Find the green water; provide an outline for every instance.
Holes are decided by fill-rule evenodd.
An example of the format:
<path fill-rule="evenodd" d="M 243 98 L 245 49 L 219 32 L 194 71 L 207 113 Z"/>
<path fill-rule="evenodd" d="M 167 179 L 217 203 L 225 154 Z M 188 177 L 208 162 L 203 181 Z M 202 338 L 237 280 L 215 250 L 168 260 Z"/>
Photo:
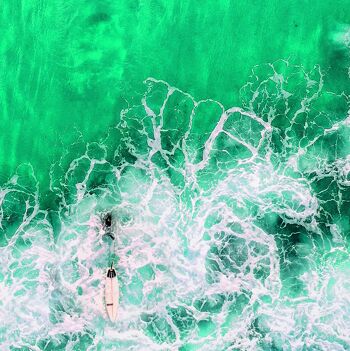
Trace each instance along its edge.
<path fill-rule="evenodd" d="M 239 89 L 247 81 L 253 66 L 286 58 L 309 69 L 316 64 L 329 71 L 328 83 L 335 91 L 342 91 L 347 82 L 348 53 L 331 39 L 350 21 L 346 1 L 292 1 L 270 1 L 262 3 L 255 1 L 209 1 L 205 3 L 189 1 L 80 1 L 70 2 L 57 0 L 48 2 L 15 0 L 3 2 L 1 14 L 1 108 L 2 142 L 0 150 L 1 178 L 5 179 L 12 174 L 20 162 L 31 162 L 43 187 L 47 188 L 47 175 L 50 164 L 63 154 L 72 142 L 80 136 L 85 141 L 95 141 L 104 137 L 108 129 L 116 125 L 121 108 L 141 90 L 142 81 L 148 77 L 155 77 L 192 94 L 196 99 L 209 98 L 218 100 L 228 107 L 239 104 Z"/>
<path fill-rule="evenodd" d="M 174 1 L 4 0 L 0 5 L 0 295 L 0 342 L 4 350 L 304 350 L 350 350 L 349 211 L 350 160 L 349 105 L 350 83 L 350 1 Z M 121 290 L 120 311 L 116 324 L 108 322 L 103 308 L 103 275 L 112 258 L 116 262 Z M 117 249 L 104 237 L 100 216 L 107 211 L 113 211 L 118 225 Z"/>

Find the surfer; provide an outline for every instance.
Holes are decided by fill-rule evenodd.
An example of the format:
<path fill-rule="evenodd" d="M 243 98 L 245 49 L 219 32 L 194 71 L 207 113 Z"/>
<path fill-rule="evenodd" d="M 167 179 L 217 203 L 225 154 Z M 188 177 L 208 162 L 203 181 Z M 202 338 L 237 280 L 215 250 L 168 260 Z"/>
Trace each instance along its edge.
<path fill-rule="evenodd" d="M 112 232 L 112 213 L 108 212 L 102 219 L 102 221 L 103 227 L 105 231 L 105 235 L 109 236 L 112 240 L 115 240 L 115 237 Z"/>
<path fill-rule="evenodd" d="M 119 286 L 118 282 L 117 273 L 113 266 L 113 259 L 110 267 L 107 271 L 105 278 L 105 306 L 108 317 L 113 323 L 116 319 L 119 302 Z M 117 227 L 116 218 L 112 216 L 112 212 L 107 212 L 101 216 L 101 220 L 103 228 L 105 233 L 104 236 L 110 237 L 113 241 L 111 248 L 110 257 L 114 255 L 116 243 Z"/>

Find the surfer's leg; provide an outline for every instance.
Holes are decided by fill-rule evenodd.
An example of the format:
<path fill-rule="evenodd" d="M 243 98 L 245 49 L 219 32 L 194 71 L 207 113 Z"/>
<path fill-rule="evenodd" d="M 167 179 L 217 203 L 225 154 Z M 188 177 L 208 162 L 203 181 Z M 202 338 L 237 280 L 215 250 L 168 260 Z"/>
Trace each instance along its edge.
<path fill-rule="evenodd" d="M 112 240 L 115 240 L 115 238 L 113 234 L 112 233 L 108 233 L 105 235 L 109 236 Z"/>

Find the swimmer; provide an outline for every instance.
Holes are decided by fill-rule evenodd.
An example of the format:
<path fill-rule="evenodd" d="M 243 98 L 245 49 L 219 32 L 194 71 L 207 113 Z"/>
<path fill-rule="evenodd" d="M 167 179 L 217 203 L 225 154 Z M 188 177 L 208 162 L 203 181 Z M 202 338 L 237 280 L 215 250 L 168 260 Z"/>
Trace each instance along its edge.
<path fill-rule="evenodd" d="M 112 215 L 109 211 L 102 219 L 102 224 L 105 231 L 105 235 L 109 236 L 112 240 L 115 240 L 115 237 L 111 231 L 112 227 Z"/>

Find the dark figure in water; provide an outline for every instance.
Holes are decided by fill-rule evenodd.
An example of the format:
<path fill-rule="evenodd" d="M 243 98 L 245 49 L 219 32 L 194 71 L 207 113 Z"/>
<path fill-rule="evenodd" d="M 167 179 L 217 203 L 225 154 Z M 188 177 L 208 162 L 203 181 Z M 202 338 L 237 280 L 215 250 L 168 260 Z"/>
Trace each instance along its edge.
<path fill-rule="evenodd" d="M 112 215 L 111 213 L 107 213 L 104 218 L 104 225 L 106 228 L 110 228 L 112 224 Z"/>
<path fill-rule="evenodd" d="M 106 235 L 110 237 L 113 241 L 115 238 L 112 232 L 111 234 L 112 220 L 112 215 L 111 213 L 107 213 L 103 218 L 103 226 L 106 232 Z"/>

